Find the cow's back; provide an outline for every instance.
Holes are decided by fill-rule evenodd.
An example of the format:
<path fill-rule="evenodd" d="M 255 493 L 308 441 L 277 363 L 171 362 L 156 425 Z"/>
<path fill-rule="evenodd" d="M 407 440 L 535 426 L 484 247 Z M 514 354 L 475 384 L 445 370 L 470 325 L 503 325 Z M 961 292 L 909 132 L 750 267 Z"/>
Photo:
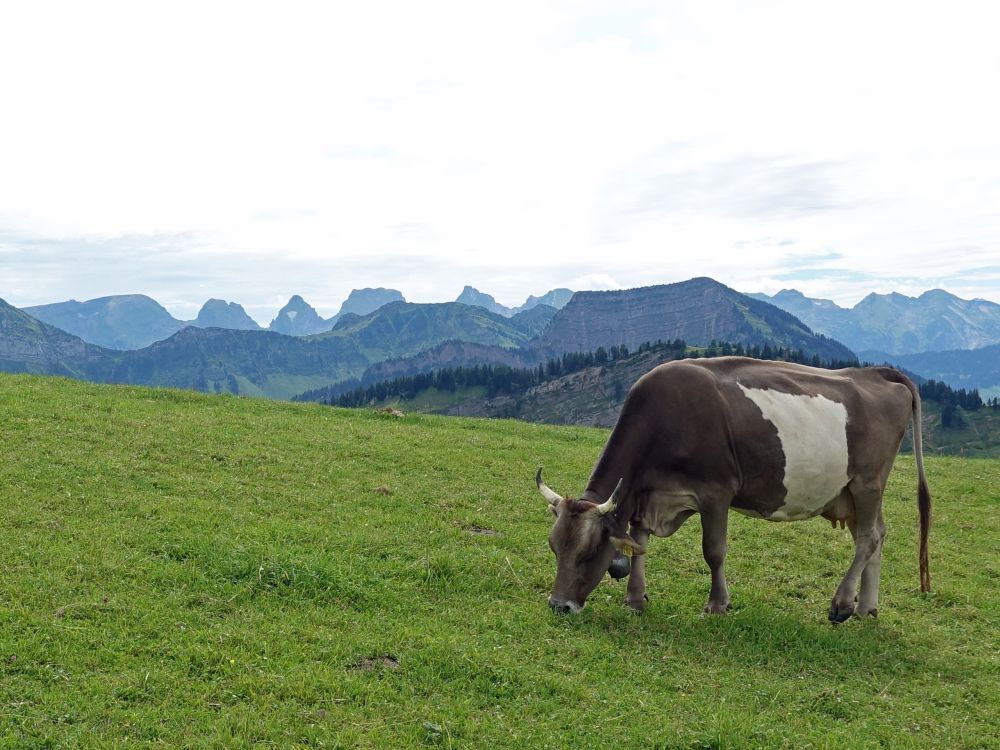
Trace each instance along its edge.
<path fill-rule="evenodd" d="M 680 470 L 695 476 L 731 477 L 735 490 L 734 507 L 777 520 L 795 520 L 817 514 L 854 476 L 886 476 L 906 428 L 912 402 L 909 390 L 892 368 L 853 368 L 831 371 L 789 363 L 763 361 L 737 357 L 671 362 L 652 370 L 635 385 L 622 412 L 634 423 L 644 420 L 641 428 L 653 438 L 650 455 L 658 473 Z"/>

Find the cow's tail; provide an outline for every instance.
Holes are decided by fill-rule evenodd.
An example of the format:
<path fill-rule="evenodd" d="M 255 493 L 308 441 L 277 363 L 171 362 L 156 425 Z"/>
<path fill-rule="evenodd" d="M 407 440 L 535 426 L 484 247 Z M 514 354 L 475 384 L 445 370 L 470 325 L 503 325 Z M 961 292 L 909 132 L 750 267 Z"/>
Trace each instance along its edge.
<path fill-rule="evenodd" d="M 902 376 L 900 381 L 910 389 L 912 397 L 912 420 L 913 448 L 918 475 L 918 505 L 920 532 L 919 549 L 919 563 L 921 586 L 921 592 L 930 592 L 930 578 L 928 558 L 928 539 L 931 520 L 931 498 L 926 478 L 923 460 L 922 443 L 922 413 L 921 400 L 917 386 L 908 377 Z"/>

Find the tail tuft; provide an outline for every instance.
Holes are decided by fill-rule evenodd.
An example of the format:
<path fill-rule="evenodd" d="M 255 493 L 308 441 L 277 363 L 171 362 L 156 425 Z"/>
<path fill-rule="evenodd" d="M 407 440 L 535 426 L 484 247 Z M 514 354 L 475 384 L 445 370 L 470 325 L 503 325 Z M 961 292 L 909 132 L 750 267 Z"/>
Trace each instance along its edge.
<path fill-rule="evenodd" d="M 918 488 L 918 504 L 920 527 L 919 560 L 921 587 L 921 592 L 929 592 L 931 588 L 928 557 L 928 540 L 931 518 L 931 500 L 929 491 L 921 466 Z"/>

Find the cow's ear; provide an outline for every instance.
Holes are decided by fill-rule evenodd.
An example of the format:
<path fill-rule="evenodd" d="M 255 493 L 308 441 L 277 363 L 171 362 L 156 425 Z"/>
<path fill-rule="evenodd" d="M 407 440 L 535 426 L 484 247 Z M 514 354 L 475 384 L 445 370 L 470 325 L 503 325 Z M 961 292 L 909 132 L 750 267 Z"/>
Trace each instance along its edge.
<path fill-rule="evenodd" d="M 610 540 L 616 549 L 623 554 L 628 556 L 645 554 L 646 549 L 637 542 L 630 535 L 626 534 L 623 536 L 611 536 Z"/>

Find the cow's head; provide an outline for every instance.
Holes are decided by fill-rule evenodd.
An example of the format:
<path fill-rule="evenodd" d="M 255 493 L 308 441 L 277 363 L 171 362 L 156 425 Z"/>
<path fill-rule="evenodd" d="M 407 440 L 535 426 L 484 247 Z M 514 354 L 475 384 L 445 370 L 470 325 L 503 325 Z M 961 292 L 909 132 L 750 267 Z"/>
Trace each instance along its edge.
<path fill-rule="evenodd" d="M 583 609 L 587 598 L 607 571 L 616 579 L 628 575 L 630 566 L 626 556 L 635 553 L 642 554 L 645 550 L 626 533 L 616 531 L 613 515 L 621 488 L 621 481 L 608 499 L 602 504 L 562 497 L 543 483 L 540 468 L 536 476 L 536 483 L 556 520 L 549 537 L 549 545 L 557 559 L 556 577 L 549 600 L 550 607 L 559 612 L 578 612 Z"/>

